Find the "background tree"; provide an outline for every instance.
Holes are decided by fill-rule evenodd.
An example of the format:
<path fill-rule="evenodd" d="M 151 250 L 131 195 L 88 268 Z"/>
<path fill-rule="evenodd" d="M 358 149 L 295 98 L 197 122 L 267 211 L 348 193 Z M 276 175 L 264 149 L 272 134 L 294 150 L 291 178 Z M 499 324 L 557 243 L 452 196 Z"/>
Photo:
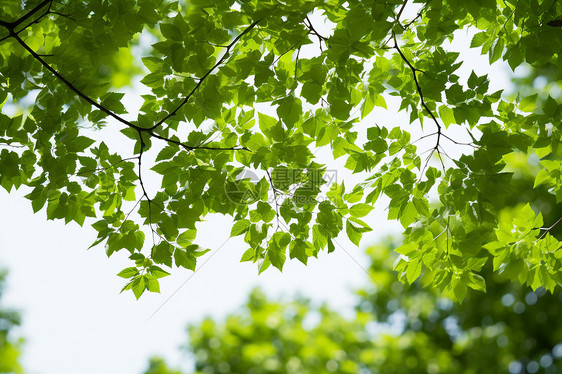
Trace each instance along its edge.
<path fill-rule="evenodd" d="M 417 284 L 405 286 L 397 280 L 391 269 L 396 256 L 388 245 L 379 245 L 369 249 L 372 261 L 370 272 L 376 282 L 376 287 L 370 286 L 361 292 L 355 315 L 346 319 L 326 306 L 317 307 L 302 299 L 289 303 L 273 302 L 256 289 L 243 309 L 228 316 L 225 321 L 206 320 L 189 326 L 189 341 L 184 348 L 195 361 L 195 373 L 360 373 L 494 373 L 501 372 L 522 373 L 562 373 L 562 330 L 557 322 L 559 307 L 562 297 L 558 291 L 551 295 L 542 288 L 534 292 L 523 286 L 491 276 L 486 294 L 470 293 L 460 306 Z"/>
<path fill-rule="evenodd" d="M 170 369 L 168 367 L 163 359 L 155 357 L 154 357 L 150 359 L 148 367 L 146 371 L 145 370 L 145 374 L 181 374 L 181 372 Z"/>
<path fill-rule="evenodd" d="M 7 273 L 5 270 L 1 270 L 0 273 L 0 373 L 21 373 L 22 369 L 19 363 L 19 358 L 21 351 L 22 340 L 14 337 L 13 333 L 13 329 L 20 324 L 20 314 L 16 311 L 4 307 L 1 302 L 5 284 L 5 280 Z"/>
<path fill-rule="evenodd" d="M 288 2 L 247 0 L 185 1 L 100 1 L 37 0 L 24 2 L 4 0 L 0 6 L 0 103 L 20 103 L 26 114 L 0 115 L 0 184 L 8 190 L 25 185 L 34 210 L 46 208 L 48 218 L 82 223 L 91 218 L 108 255 L 126 249 L 133 263 L 119 274 L 138 298 L 145 290 L 159 291 L 158 278 L 168 274 L 161 266 L 195 269 L 197 258 L 207 251 L 196 244 L 196 224 L 211 212 L 233 216 L 232 236 L 243 235 L 248 247 L 241 259 L 257 263 L 261 272 L 271 265 L 281 270 L 287 256 L 304 262 L 322 250 L 335 251 L 334 240 L 343 230 L 356 245 L 370 228 L 364 219 L 382 194 L 389 198 L 388 218 L 399 220 L 405 229 L 397 270 L 404 281 L 412 283 L 423 274 L 451 297 L 462 301 L 468 287 L 482 291 L 486 288 L 479 266 L 491 254 L 494 258 L 494 271 L 505 273 L 512 281 L 551 291 L 562 282 L 560 242 L 550 233 L 559 220 L 544 222 L 539 206 L 523 205 L 501 213 L 506 200 L 515 199 L 505 159 L 519 153 L 538 155 L 542 169 L 532 187 L 547 185 L 549 194 L 560 196 L 560 163 L 552 158 L 558 148 L 562 108 L 551 95 L 538 102 L 536 94 L 524 94 L 512 100 L 488 89 L 488 75 L 461 74 L 459 68 L 473 68 L 445 45 L 467 31 L 475 33 L 469 44 L 489 57 L 489 62 L 504 61 L 513 69 L 527 63 L 538 69 L 555 69 L 553 76 L 559 77 L 562 3 L 555 0 L 511 0 L 490 2 L 420 1 L 301 0 Z M 126 83 L 112 72 L 120 56 L 131 56 L 134 47 L 151 36 L 157 41 L 141 53 L 146 72 L 140 81 L 149 89 L 138 112 L 128 113 L 123 95 L 111 85 Z M 347 169 L 364 177 L 356 186 L 335 184 L 326 192 L 326 161 L 312 151 L 322 147 L 343 160 Z M 399 107 L 390 109 L 409 113 L 403 124 L 373 124 L 373 114 L 387 107 L 386 98 L 399 98 Z M 99 139 L 110 128 L 120 129 L 123 139 L 115 146 Z M 146 186 L 147 169 L 161 177 L 161 188 L 154 193 Z M 452 146 L 464 147 L 464 155 L 448 158 Z M 429 205 L 432 190 L 438 194 L 440 205 Z M 411 137 L 412 130 L 423 123 L 422 136 Z M 244 178 L 247 169 L 255 170 L 256 180 Z"/>
<path fill-rule="evenodd" d="M 400 282 L 392 270 L 398 256 L 394 250 L 398 243 L 389 240 L 366 250 L 370 260 L 368 285 L 357 292 L 359 298 L 352 318 L 345 318 L 325 305 L 318 307 L 303 299 L 290 302 L 273 302 L 256 289 L 243 309 L 226 317 L 225 321 L 207 320 L 188 326 L 189 340 L 184 348 L 195 361 L 195 373 L 245 372 L 250 373 L 359 373 L 363 372 L 374 373 L 562 373 L 562 329 L 557 322 L 562 294 L 557 290 L 551 294 L 541 287 L 535 291 L 512 281 L 505 272 L 494 272 L 493 256 L 489 255 L 480 271 L 487 280 L 487 293 L 469 293 L 461 304 L 452 302 L 434 289 L 423 286 L 429 282 L 426 274 L 409 286 Z M 556 198 L 547 192 L 545 186 L 532 189 L 540 166 L 520 152 L 505 159 L 510 169 L 519 171 L 512 178 L 513 198 L 503 200 L 503 211 L 511 211 L 523 202 L 530 202 L 545 212 L 545 220 L 553 220 L 562 214 Z M 558 237 L 561 228 L 555 226 L 550 233 Z"/>

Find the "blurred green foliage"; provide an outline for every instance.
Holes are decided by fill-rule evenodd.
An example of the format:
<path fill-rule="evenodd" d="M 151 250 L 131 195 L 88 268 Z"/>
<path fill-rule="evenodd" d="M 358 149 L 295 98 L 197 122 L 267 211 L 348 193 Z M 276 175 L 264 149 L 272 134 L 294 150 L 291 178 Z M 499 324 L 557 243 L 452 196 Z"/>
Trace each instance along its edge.
<path fill-rule="evenodd" d="M 292 302 L 271 301 L 259 290 L 253 291 L 243 309 L 228 316 L 225 321 L 206 320 L 189 326 L 189 341 L 185 348 L 195 361 L 195 373 L 460 373 L 562 373 L 562 327 L 559 322 L 559 313 L 562 297 L 560 292 L 550 294 L 542 288 L 534 291 L 491 275 L 487 294 L 470 293 L 462 304 L 455 303 L 416 283 L 407 287 L 397 280 L 391 269 L 396 257 L 390 244 L 371 247 L 368 251 L 372 261 L 369 271 L 373 284 L 358 292 L 359 301 L 352 317 L 345 317 L 326 306 L 315 306 L 303 298 Z M 492 273 L 490 268 L 484 268 L 485 273 Z"/>
<path fill-rule="evenodd" d="M 148 367 L 144 374 L 181 374 L 179 371 L 173 370 L 169 368 L 168 367 L 165 362 L 162 358 L 154 357 L 150 359 Z"/>
<path fill-rule="evenodd" d="M 22 373 L 22 369 L 19 363 L 19 358 L 23 341 L 14 337 L 13 334 L 13 329 L 20 324 L 20 316 L 19 312 L 5 308 L 2 304 L 2 294 L 4 290 L 7 272 L 4 270 L 0 270 L 0 373 Z"/>

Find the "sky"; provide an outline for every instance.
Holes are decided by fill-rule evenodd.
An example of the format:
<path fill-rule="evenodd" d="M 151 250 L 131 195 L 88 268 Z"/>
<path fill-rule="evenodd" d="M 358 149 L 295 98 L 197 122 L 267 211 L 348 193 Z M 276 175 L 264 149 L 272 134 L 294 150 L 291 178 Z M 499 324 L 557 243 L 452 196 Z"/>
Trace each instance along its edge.
<path fill-rule="evenodd" d="M 96 232 L 86 225 L 81 228 L 72 223 L 66 226 L 61 221 L 47 222 L 44 213 L 33 214 L 29 203 L 18 193 L 8 194 L 3 190 L 0 194 L 2 210 L 0 225 L 4 233 L 0 239 L 0 264 L 10 270 L 4 304 L 19 308 L 23 315 L 23 326 L 19 333 L 26 338 L 23 363 L 30 374 L 41 373 L 141 373 L 150 355 L 161 355 L 188 368 L 190 362 L 181 357 L 177 348 L 186 341 L 185 325 L 189 322 L 194 324 L 205 316 L 221 317 L 239 308 L 246 300 L 250 290 L 259 285 L 272 297 L 302 294 L 318 302 L 326 301 L 344 313 L 350 313 L 355 300 L 351 291 L 365 284 L 367 276 L 356 261 L 365 266 L 366 262 L 361 250 L 342 238 L 336 241 L 342 245 L 333 254 L 321 253 L 318 260 L 311 260 L 307 267 L 296 261 L 288 261 L 282 274 L 272 267 L 258 277 L 256 265 L 238 262 L 245 248 L 241 237 L 229 238 L 231 218 L 216 216 L 200 226 L 201 244 L 212 249 L 201 261 L 195 273 L 178 269 L 161 281 L 162 294 L 145 293 L 138 302 L 131 293 L 119 293 L 124 281 L 115 275 L 129 263 L 121 252 L 108 259 L 101 247 L 85 250 L 95 240 Z M 372 235 L 365 244 L 389 233 L 388 227 L 379 227 L 378 234 Z"/>
<path fill-rule="evenodd" d="M 30 203 L 23 197 L 28 191 L 23 190 L 10 193 L 0 189 L 0 266 L 10 270 L 3 304 L 22 310 L 23 324 L 18 333 L 26 339 L 22 363 L 29 374 L 118 374 L 140 374 L 145 369 L 150 355 L 164 356 L 172 365 L 188 369 L 192 361 L 177 349 L 188 340 L 185 328 L 188 323 L 196 323 L 206 316 L 220 318 L 240 308 L 253 288 L 259 286 L 271 297 L 291 297 L 298 294 L 311 298 L 315 302 L 327 302 L 343 314 L 351 316 L 355 298 L 353 290 L 364 286 L 370 282 L 365 270 L 368 263 L 364 253 L 366 247 L 390 235 L 400 233 L 400 224 L 386 221 L 384 201 L 380 202 L 366 220 L 373 228 L 373 232 L 366 234 L 358 248 L 341 235 L 336 241 L 336 251 L 331 254 L 321 252 L 318 259 L 311 259 L 307 267 L 296 260 L 286 262 L 283 273 L 272 267 L 258 277 L 256 264 L 238 262 L 245 249 L 242 237 L 229 238 L 232 219 L 221 215 L 209 216 L 207 221 L 198 225 L 198 244 L 213 249 L 200 259 L 195 273 L 182 269 L 175 269 L 171 276 L 161 279 L 161 294 L 145 293 L 137 302 L 131 292 L 119 293 L 125 281 L 115 275 L 130 264 L 125 252 L 114 254 L 109 260 L 101 246 L 86 250 L 95 239 L 97 233 L 86 223 L 83 228 L 74 223 L 66 225 L 60 221 L 47 221 L 43 211 L 33 215 Z M 378 109 L 358 126 L 370 127 L 374 124 L 393 126 L 409 122 L 409 114 L 397 112 L 400 102 L 388 97 L 389 110 Z M 458 34 L 460 41 L 453 49 L 463 49 L 461 60 L 472 62 L 470 66 L 480 75 L 489 72 L 490 68 L 478 52 L 460 47 L 471 39 L 467 32 Z M 491 89 L 505 88 L 509 81 L 504 67 L 494 64 Z M 341 159 L 328 163 L 338 174 L 338 182 L 345 178 L 347 187 L 360 180 L 343 169 Z M 119 149 L 117 133 L 108 128 L 98 135 Z M 467 135 L 453 126 L 448 133 L 462 142 Z M 414 139 L 422 133 L 418 125 L 408 129 Z M 451 146 L 446 150 L 452 155 L 465 150 Z M 159 181 L 155 178 L 149 180 L 149 188 L 156 189 Z M 138 105 L 132 98 L 127 107 Z M 425 149 L 422 140 L 418 145 L 420 150 Z"/>

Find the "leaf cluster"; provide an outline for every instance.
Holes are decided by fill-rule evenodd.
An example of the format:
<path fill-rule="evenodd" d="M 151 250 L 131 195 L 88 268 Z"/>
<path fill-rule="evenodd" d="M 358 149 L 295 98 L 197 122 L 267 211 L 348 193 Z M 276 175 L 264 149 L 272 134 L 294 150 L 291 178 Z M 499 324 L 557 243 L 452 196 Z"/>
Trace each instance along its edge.
<path fill-rule="evenodd" d="M 533 189 L 548 186 L 548 193 L 560 197 L 559 128 L 562 110 L 557 97 L 532 94 L 510 98 L 489 90 L 489 74 L 480 75 L 445 46 L 464 30 L 475 31 L 470 43 L 493 62 L 506 61 L 513 70 L 525 63 L 539 70 L 549 68 L 557 78 L 562 35 L 555 16 L 562 13 L 562 4 L 556 1 L 421 1 L 297 0 L 292 2 L 245 0 L 188 1 L 149 0 L 79 2 L 39 0 L 25 2 L 3 1 L 0 8 L 0 185 L 8 191 L 25 185 L 34 210 L 46 209 L 48 218 L 83 224 L 91 219 L 99 237 L 94 244 L 104 244 L 108 255 L 126 249 L 134 265 L 120 273 L 138 298 L 144 290 L 159 291 L 158 280 L 172 266 L 195 270 L 197 258 L 207 251 L 196 244 L 196 224 L 215 212 L 233 217 L 232 236 L 243 235 L 247 248 L 241 260 L 257 263 L 260 273 L 272 265 L 281 270 L 288 257 L 305 263 L 323 250 L 334 251 L 337 238 L 343 231 L 355 245 L 370 228 L 368 215 L 381 195 L 388 199 L 388 218 L 399 220 L 406 233 L 396 270 L 408 284 L 424 274 L 428 285 L 447 289 L 452 298 L 463 300 L 467 287 L 482 291 L 486 288 L 481 270 L 490 255 L 497 271 L 505 271 L 522 283 L 551 290 L 561 283 L 558 240 L 548 233 L 554 221 L 541 231 L 539 207 L 526 200 L 513 214 L 503 210 L 514 196 L 509 187 L 513 176 L 505 159 L 515 154 L 536 155 L 542 167 Z M 129 112 L 127 99 L 114 87 L 127 83 L 126 75 L 138 72 L 141 61 L 145 71 L 138 79 L 148 88 L 137 113 Z M 331 182 L 327 162 L 315 153 L 318 148 L 327 150 L 363 181 L 353 186 Z M 373 119 L 394 96 L 410 121 L 375 125 Z M 125 150 L 111 148 L 101 138 L 108 127 L 119 129 Z M 131 57 L 148 34 L 155 41 L 138 62 Z M 155 193 L 146 188 L 147 175 L 160 177 L 160 187 Z M 412 139 L 410 125 L 423 125 L 422 138 Z M 462 127 L 471 141 L 460 140 L 451 127 Z M 12 115 L 3 109 L 16 105 L 25 111 Z M 452 147 L 465 149 L 460 157 L 449 157 Z M 464 77 L 461 67 L 472 72 Z"/>

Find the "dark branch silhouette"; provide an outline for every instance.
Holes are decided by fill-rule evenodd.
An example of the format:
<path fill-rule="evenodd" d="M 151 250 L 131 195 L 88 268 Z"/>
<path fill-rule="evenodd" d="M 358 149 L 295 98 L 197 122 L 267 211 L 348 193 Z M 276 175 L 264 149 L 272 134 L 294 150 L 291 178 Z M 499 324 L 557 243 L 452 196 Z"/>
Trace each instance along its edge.
<path fill-rule="evenodd" d="M 244 150 L 249 151 L 249 149 L 241 146 L 229 147 L 195 146 L 186 144 L 179 141 L 156 134 L 153 130 L 180 109 L 197 89 L 205 78 L 219 65 L 227 58 L 229 51 L 239 39 L 257 25 L 260 20 L 256 21 L 249 26 L 228 45 L 225 53 L 221 59 L 201 78 L 198 84 L 184 100 L 184 102 L 171 113 L 156 125 L 149 128 L 141 127 L 130 122 L 109 109 L 100 104 L 79 89 L 42 58 L 46 57 L 34 51 L 18 34 L 30 26 L 31 24 L 36 23 L 47 14 L 61 15 L 67 18 L 72 19 L 71 17 L 50 10 L 53 0 L 45 0 L 16 21 L 8 22 L 0 20 L 0 25 L 7 29 L 9 35 L 4 38 L 0 39 L 0 42 L 9 38 L 13 38 L 40 63 L 79 97 L 93 106 L 126 126 L 131 128 L 140 133 L 144 132 L 155 138 L 177 145 L 188 151 L 199 149 L 223 151 L 227 151 Z M 38 12 L 48 4 L 46 11 L 35 20 L 17 32 L 16 27 L 24 22 Z"/>
<path fill-rule="evenodd" d="M 40 10 L 47 5 L 50 7 L 46 10 L 49 11 L 51 5 L 53 1 L 54 0 L 44 0 L 39 4 L 27 13 L 15 21 L 11 22 L 0 21 L 0 25 L 5 27 L 9 30 L 12 31 L 19 25 L 24 22 L 29 18 L 31 17 Z"/>
<path fill-rule="evenodd" d="M 314 27 L 311 21 L 308 16 L 304 19 L 308 22 L 303 22 L 305 26 L 309 29 L 309 33 L 314 35 L 318 38 L 320 50 L 323 51 L 322 46 L 322 42 L 326 43 L 328 39 L 320 34 Z"/>
<path fill-rule="evenodd" d="M 236 36 L 232 42 L 225 47 L 225 51 L 221 58 L 216 62 L 214 66 L 205 73 L 198 81 L 197 85 L 193 88 L 176 108 L 147 130 L 151 131 L 162 125 L 166 121 L 173 116 L 175 116 L 180 109 L 186 104 L 193 95 L 200 87 L 207 77 L 220 65 L 227 59 L 230 53 L 231 48 L 246 34 L 254 28 L 262 19 L 258 19 L 251 24 L 242 32 L 237 36 Z"/>
<path fill-rule="evenodd" d="M 39 62 L 48 70 L 54 75 L 82 99 L 103 112 L 129 127 L 133 128 L 138 131 L 144 131 L 143 128 L 133 124 L 97 102 L 85 94 L 77 88 L 69 81 L 58 72 L 28 45 L 12 30 L 10 30 L 12 37 L 25 49 Z"/>
<path fill-rule="evenodd" d="M 407 65 L 411 71 L 416 88 L 416 90 L 420 98 L 421 105 L 426 111 L 429 115 L 435 124 L 437 128 L 436 133 L 437 137 L 435 146 L 432 148 L 430 153 L 426 161 L 426 166 L 434 152 L 437 152 L 441 163 L 443 167 L 443 171 L 445 172 L 445 168 L 443 162 L 441 158 L 441 152 L 439 148 L 442 134 L 442 126 L 439 122 L 434 114 L 431 110 L 427 105 L 425 101 L 423 93 L 417 77 L 417 72 L 421 70 L 415 68 L 405 55 L 403 53 L 399 46 L 396 38 L 396 34 L 393 32 L 394 47 L 397 51 L 402 59 Z M 423 175 L 423 169 L 422 171 L 422 177 Z"/>

